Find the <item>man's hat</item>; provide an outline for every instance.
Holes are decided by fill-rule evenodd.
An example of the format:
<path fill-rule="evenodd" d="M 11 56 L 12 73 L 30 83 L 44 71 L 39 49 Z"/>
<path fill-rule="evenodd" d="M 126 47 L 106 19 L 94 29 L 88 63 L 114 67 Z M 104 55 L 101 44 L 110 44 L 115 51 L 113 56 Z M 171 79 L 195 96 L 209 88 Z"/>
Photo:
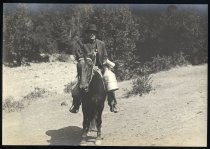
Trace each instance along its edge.
<path fill-rule="evenodd" d="M 98 32 L 98 31 L 95 24 L 90 24 L 87 29 L 86 31 L 91 31 Z"/>

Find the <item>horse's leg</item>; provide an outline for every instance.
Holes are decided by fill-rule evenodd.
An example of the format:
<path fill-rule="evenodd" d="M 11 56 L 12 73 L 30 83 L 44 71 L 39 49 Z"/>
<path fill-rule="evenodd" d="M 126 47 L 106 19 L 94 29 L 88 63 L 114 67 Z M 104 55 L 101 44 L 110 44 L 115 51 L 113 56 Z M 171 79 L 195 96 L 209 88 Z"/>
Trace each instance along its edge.
<path fill-rule="evenodd" d="M 97 135 L 95 143 L 96 145 L 100 145 L 102 142 L 102 134 L 101 130 L 102 122 L 102 114 L 104 107 L 104 105 L 102 105 L 101 108 L 99 108 L 97 115 L 96 123 L 97 131 Z"/>
<path fill-rule="evenodd" d="M 87 141 L 87 136 L 88 130 L 87 125 L 85 121 L 83 121 L 83 126 L 82 139 L 80 143 L 80 145 L 86 145 Z M 85 124 L 84 125 L 84 123 L 85 123 Z"/>
<path fill-rule="evenodd" d="M 88 122 L 87 118 L 84 118 L 83 123 L 83 129 L 82 138 L 86 138 L 87 137 L 88 129 Z"/>
<path fill-rule="evenodd" d="M 83 129 L 82 136 L 82 140 L 80 144 L 85 144 L 87 140 L 87 135 L 89 126 L 88 128 L 88 118 L 86 112 L 83 111 Z"/>

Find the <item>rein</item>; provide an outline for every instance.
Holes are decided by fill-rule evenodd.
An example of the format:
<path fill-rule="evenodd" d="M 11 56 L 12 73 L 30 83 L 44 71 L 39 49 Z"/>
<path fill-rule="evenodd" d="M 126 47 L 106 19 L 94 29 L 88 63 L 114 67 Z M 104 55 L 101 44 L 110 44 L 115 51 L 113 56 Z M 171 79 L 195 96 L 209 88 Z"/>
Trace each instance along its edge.
<path fill-rule="evenodd" d="M 79 58 L 79 61 L 87 59 L 91 61 L 93 64 L 92 72 L 91 73 L 91 77 L 88 83 L 88 87 L 90 84 L 90 83 L 92 80 L 94 73 L 94 66 L 96 66 L 96 56 L 98 52 L 96 51 L 98 50 L 95 51 L 93 52 L 94 56 L 94 60 L 93 60 L 90 58 L 89 57 L 85 58 Z M 101 72 L 99 73 L 96 69 L 95 71 L 97 72 L 102 76 Z M 97 47 L 97 43 L 96 45 Z M 96 46 L 96 50 L 97 48 Z"/>
<path fill-rule="evenodd" d="M 94 70 L 92 67 L 91 76 L 91 77 L 88 83 L 88 87 L 90 84 L 90 83 L 92 80 L 94 74 Z M 93 63 L 92 59 L 87 57 L 88 58 L 79 58 L 79 61 L 87 59 L 91 61 Z M 95 66 L 95 62 L 94 65 L 93 67 Z"/>
<path fill-rule="evenodd" d="M 91 77 L 88 83 L 88 87 L 90 84 L 90 83 L 92 80 L 94 73 L 94 71 L 98 73 L 99 73 L 99 74 L 103 80 L 103 76 L 99 68 L 98 69 L 94 69 L 94 68 L 96 61 L 96 56 L 95 57 L 95 58 L 94 62 L 93 61 L 91 58 L 79 58 L 79 61 L 87 59 L 89 60 L 94 63 L 92 70 L 91 73 Z M 105 85 L 103 81 L 102 80 L 103 84 L 103 85 L 105 89 Z M 96 53 L 96 52 L 93 53 L 96 55 Z"/>

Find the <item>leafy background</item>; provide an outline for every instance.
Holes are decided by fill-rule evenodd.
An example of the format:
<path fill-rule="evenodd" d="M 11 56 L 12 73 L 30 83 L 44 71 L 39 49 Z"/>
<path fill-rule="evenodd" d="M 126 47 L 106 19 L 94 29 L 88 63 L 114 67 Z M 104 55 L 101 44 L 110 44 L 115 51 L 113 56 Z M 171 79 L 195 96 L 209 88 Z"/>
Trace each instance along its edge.
<path fill-rule="evenodd" d="M 189 63 L 194 64 L 201 64 L 207 62 L 208 21 L 207 11 L 201 11 L 201 9 L 196 9 L 186 5 L 153 5 L 151 9 L 145 9 L 144 5 L 135 5 L 87 4 L 35 4 L 4 4 L 3 9 L 3 63 L 10 67 L 17 67 L 29 62 L 45 62 L 49 61 L 49 55 L 56 54 L 63 54 L 72 55 L 74 47 L 72 43 L 72 37 L 76 32 L 82 38 L 84 38 L 84 31 L 88 24 L 92 23 L 96 24 L 99 29 L 98 38 L 105 42 L 108 53 L 111 60 L 116 63 L 115 72 L 117 76 L 118 80 L 126 80 L 131 78 L 137 74 L 142 74 L 156 72 L 162 70 L 166 70 L 169 68 L 177 65 Z"/>

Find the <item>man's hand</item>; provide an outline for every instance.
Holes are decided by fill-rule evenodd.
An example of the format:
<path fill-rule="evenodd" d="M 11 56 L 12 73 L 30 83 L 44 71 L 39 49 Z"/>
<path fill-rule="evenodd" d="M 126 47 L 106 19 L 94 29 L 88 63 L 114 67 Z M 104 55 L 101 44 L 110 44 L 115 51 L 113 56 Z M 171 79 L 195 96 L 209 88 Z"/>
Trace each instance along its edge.
<path fill-rule="evenodd" d="M 100 69 L 99 70 L 98 66 L 93 66 L 93 70 L 95 71 L 99 71 Z"/>

